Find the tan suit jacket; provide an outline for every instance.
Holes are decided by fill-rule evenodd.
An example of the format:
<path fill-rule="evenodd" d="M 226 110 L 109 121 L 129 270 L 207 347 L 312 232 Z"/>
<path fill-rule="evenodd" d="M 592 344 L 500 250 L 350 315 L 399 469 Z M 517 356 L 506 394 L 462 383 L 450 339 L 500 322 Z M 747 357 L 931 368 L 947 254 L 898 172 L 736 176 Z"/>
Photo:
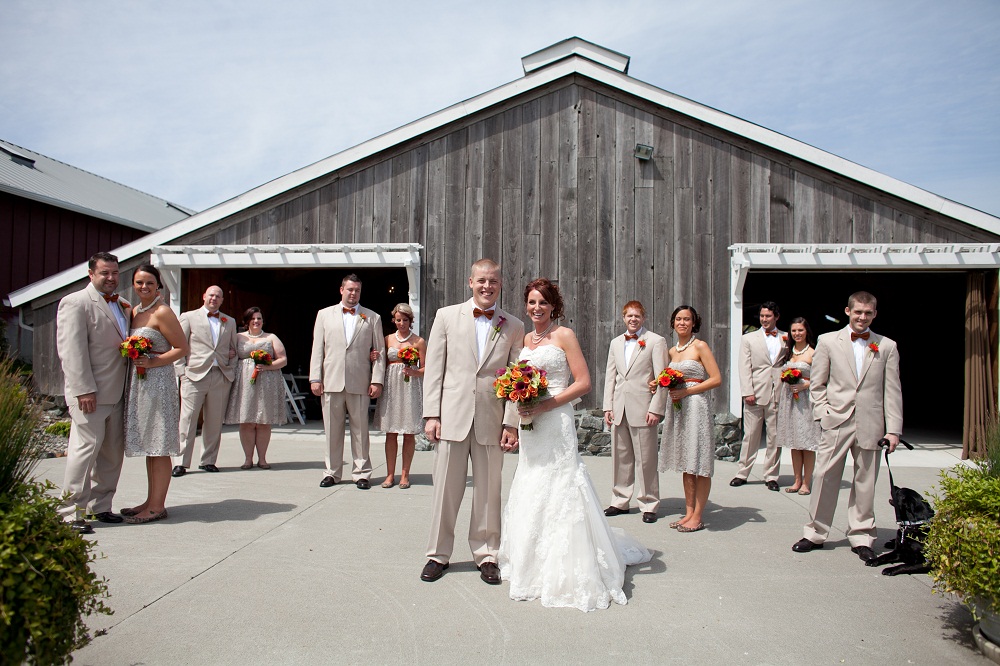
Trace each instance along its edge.
<path fill-rule="evenodd" d="M 742 336 L 739 365 L 741 396 L 754 395 L 757 404 L 763 405 L 771 403 L 775 399 L 777 386 L 780 381 L 780 373 L 782 364 L 778 362 L 780 351 L 773 364 L 768 352 L 763 329 L 759 329 Z M 777 330 L 778 339 L 782 340 L 786 334 Z"/>
<path fill-rule="evenodd" d="M 331 393 L 367 394 L 371 384 L 383 384 L 386 356 L 381 320 L 378 314 L 359 305 L 354 333 L 350 341 L 346 341 L 342 305 L 338 304 L 319 311 L 315 320 L 309 375 L 310 381 L 322 382 L 324 392 Z M 370 352 L 374 348 L 380 352 L 378 360 L 372 363 L 370 359 Z"/>
<path fill-rule="evenodd" d="M 96 394 L 97 404 L 114 405 L 122 399 L 128 363 L 120 352 L 119 347 L 124 338 L 114 315 L 100 293 L 91 283 L 82 290 L 68 295 L 60 301 L 57 313 L 57 349 L 65 379 L 64 389 L 67 402 L 75 402 L 76 397 L 92 393 Z M 129 318 L 128 308 L 122 307 L 126 322 Z"/>
<path fill-rule="evenodd" d="M 857 377 L 857 368 L 849 330 L 847 328 L 820 336 L 811 368 L 810 390 L 815 418 L 824 430 L 830 430 L 838 427 L 854 415 L 856 419 L 858 446 L 868 450 L 877 450 L 877 443 L 885 433 L 902 433 L 902 397 L 899 373 L 899 357 L 896 342 L 873 332 L 867 344 L 878 344 L 878 352 L 865 351 L 861 376 Z"/>
<path fill-rule="evenodd" d="M 609 348 L 603 404 L 603 411 L 613 413 L 613 424 L 620 425 L 624 415 L 632 427 L 644 427 L 647 412 L 663 417 L 668 396 L 668 391 L 658 391 L 654 394 L 650 393 L 648 384 L 666 367 L 666 340 L 659 335 L 646 330 L 638 340 L 645 343 L 645 348 L 637 347 L 628 364 L 625 359 L 625 343 L 624 334 L 613 339 Z"/>
<path fill-rule="evenodd" d="M 516 410 L 511 404 L 506 404 L 496 397 L 493 385 L 497 370 L 518 359 L 523 345 L 524 327 L 522 322 L 499 308 L 495 309 L 492 326 L 500 329 L 497 335 L 491 328 L 481 360 L 478 355 L 475 321 L 473 317 L 474 301 L 470 299 L 463 303 L 442 308 L 437 313 L 429 338 L 423 385 L 423 417 L 441 419 L 441 438 L 450 441 L 464 441 L 474 426 L 474 439 L 481 445 L 499 445 L 504 424 L 515 427 L 519 421 Z"/>
<path fill-rule="evenodd" d="M 212 333 L 205 307 L 181 313 L 179 320 L 190 349 L 187 357 L 177 361 L 178 374 L 183 375 L 195 382 L 206 377 L 217 360 L 219 368 L 228 381 L 232 382 L 235 377 L 235 369 L 239 358 L 230 356 L 230 350 L 237 350 L 237 322 L 230 316 L 220 312 L 220 329 L 217 342 L 213 343 Z"/>

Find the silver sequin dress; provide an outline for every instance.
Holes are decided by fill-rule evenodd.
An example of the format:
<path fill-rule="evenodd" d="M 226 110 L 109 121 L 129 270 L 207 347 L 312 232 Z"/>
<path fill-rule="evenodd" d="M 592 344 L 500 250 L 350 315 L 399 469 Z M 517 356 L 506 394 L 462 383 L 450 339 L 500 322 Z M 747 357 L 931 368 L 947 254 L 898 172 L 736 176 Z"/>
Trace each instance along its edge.
<path fill-rule="evenodd" d="M 392 363 L 398 359 L 398 348 L 388 347 L 386 356 L 390 362 L 385 372 L 383 392 L 377 403 L 377 409 L 373 422 L 373 428 L 381 432 L 405 434 L 418 434 L 424 431 L 422 415 L 422 377 L 411 377 L 409 382 L 404 382 L 403 363 Z"/>
<path fill-rule="evenodd" d="M 146 369 L 146 378 L 139 380 L 135 365 L 131 363 L 125 406 L 125 455 L 130 457 L 149 456 L 175 456 L 180 454 L 179 429 L 180 402 L 174 364 Z M 146 337 L 150 340 L 154 354 L 162 354 L 173 348 L 159 330 L 148 327 L 140 327 L 131 330 L 129 335 Z"/>
<path fill-rule="evenodd" d="M 708 397 L 703 393 L 688 396 L 681 400 L 681 409 L 675 409 L 669 399 L 664 420 L 659 453 L 659 470 L 687 473 L 705 477 L 713 477 L 715 456 L 713 430 Z M 684 360 L 670 363 L 669 367 L 682 371 L 685 377 L 705 380 L 708 376 L 703 365 L 696 360 Z M 694 386 L 695 382 L 687 385 Z"/>
<path fill-rule="evenodd" d="M 810 390 L 799 391 L 799 399 L 795 400 L 789 383 L 781 382 L 777 411 L 777 429 L 776 434 L 778 446 L 801 450 L 817 451 L 821 435 L 820 425 L 813 418 Z M 781 369 L 800 369 L 803 379 L 809 380 L 811 365 L 803 362 L 788 362 Z"/>
<path fill-rule="evenodd" d="M 254 384 L 249 384 L 256 363 L 249 357 L 252 351 L 260 349 L 271 355 L 273 360 L 275 354 L 273 345 L 269 338 L 251 339 L 240 337 L 238 343 L 238 362 L 236 376 L 230 394 L 224 421 L 227 425 L 246 423 L 281 425 L 287 423 L 284 380 L 280 370 L 261 370 Z"/>

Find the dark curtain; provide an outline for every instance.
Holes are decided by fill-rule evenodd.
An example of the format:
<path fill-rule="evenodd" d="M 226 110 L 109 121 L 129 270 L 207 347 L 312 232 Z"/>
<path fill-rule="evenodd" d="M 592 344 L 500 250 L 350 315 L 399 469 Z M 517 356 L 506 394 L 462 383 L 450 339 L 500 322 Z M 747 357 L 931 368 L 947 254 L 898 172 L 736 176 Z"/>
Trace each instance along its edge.
<path fill-rule="evenodd" d="M 984 272 L 969 273 L 967 284 L 965 352 L 964 377 L 965 381 L 963 436 L 963 458 L 982 458 L 985 453 L 985 440 L 987 429 L 996 419 L 996 408 L 997 404 L 995 359 L 996 335 L 996 276 L 992 274 L 988 277 Z"/>

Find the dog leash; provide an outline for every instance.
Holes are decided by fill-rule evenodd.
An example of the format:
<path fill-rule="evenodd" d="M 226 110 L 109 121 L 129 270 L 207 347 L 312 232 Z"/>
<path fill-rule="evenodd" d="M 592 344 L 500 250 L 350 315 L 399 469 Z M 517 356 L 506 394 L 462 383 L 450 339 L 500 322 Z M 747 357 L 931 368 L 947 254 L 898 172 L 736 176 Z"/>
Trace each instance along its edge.
<path fill-rule="evenodd" d="M 889 441 L 883 438 L 878 441 L 877 446 L 886 449 L 884 453 L 886 466 L 890 479 L 890 487 L 895 487 L 895 485 L 889 461 Z M 922 520 L 920 521 L 897 521 L 897 525 L 901 527 L 917 527 L 925 524 L 929 521 Z M 905 446 L 909 451 L 915 448 L 900 437 L 899 443 Z M 907 530 L 903 530 L 904 538 Z"/>

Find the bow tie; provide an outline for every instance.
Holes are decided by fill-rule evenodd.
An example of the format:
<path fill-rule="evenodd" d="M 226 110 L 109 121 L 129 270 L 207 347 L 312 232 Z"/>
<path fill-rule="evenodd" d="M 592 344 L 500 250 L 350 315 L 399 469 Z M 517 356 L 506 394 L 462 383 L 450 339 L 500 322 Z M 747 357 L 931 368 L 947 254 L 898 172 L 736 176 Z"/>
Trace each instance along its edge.
<path fill-rule="evenodd" d="M 214 312 L 208 312 L 207 316 L 210 318 L 220 318 L 220 314 L 218 310 Z"/>
<path fill-rule="evenodd" d="M 110 295 L 102 294 L 102 296 L 107 303 L 113 302 L 117 302 L 119 300 L 119 296 L 118 294 L 114 294 Z"/>
<path fill-rule="evenodd" d="M 765 331 L 765 335 L 769 336 L 773 336 L 776 337 L 778 333 L 777 329 L 773 329 L 769 331 Z"/>
<path fill-rule="evenodd" d="M 856 333 L 852 331 L 851 334 L 851 338 L 852 342 L 860 339 L 864 340 L 868 340 L 870 336 L 870 331 L 866 331 L 863 333 Z"/>
<path fill-rule="evenodd" d="M 346 314 L 350 313 L 348 314 L 354 315 L 356 312 L 356 308 L 352 307 L 352 308 L 343 307 L 343 313 Z"/>
<path fill-rule="evenodd" d="M 487 310 L 485 311 L 479 308 L 474 308 L 473 313 L 474 318 L 485 317 L 489 319 L 492 319 L 494 315 L 494 310 Z"/>
<path fill-rule="evenodd" d="M 625 339 L 626 341 L 633 340 L 637 340 L 639 336 L 636 334 L 625 334 Z"/>

